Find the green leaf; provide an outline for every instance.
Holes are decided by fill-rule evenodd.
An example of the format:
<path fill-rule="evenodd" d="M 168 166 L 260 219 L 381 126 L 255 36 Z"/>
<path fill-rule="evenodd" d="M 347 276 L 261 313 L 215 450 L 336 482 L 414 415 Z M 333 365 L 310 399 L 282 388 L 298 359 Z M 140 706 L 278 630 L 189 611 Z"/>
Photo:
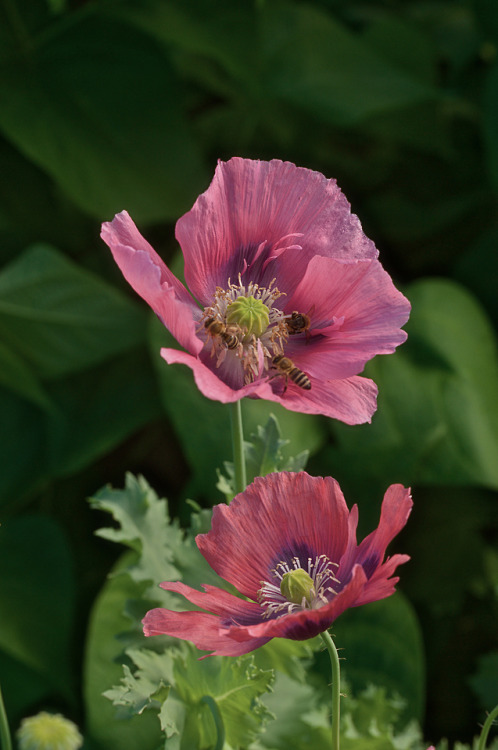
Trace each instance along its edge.
<path fill-rule="evenodd" d="M 139 222 L 176 218 L 191 202 L 193 197 L 205 182 L 204 169 L 197 144 L 191 136 L 188 123 L 182 111 L 180 90 L 166 50 L 141 31 L 107 16 L 99 4 L 72 12 L 69 23 L 54 23 L 25 61 L 15 58 L 3 64 L 0 88 L 0 127 L 6 137 L 34 162 L 47 172 L 81 209 L 98 218 L 109 217 L 126 207 Z"/>
<path fill-rule="evenodd" d="M 224 84 L 225 91 L 230 84 L 230 78 L 252 84 L 256 75 L 258 60 L 257 47 L 254 42 L 257 36 L 257 15 L 253 3 L 238 3 L 236 7 L 228 0 L 212 0 L 208 5 L 202 0 L 191 0 L 188 4 L 171 2 L 166 4 L 160 0 L 140 0 L 111 7 L 110 12 L 117 17 L 125 19 L 150 34 L 159 41 L 180 50 L 183 54 L 175 60 L 184 73 L 190 60 L 188 72 L 207 86 L 205 74 L 206 67 L 213 73 L 217 86 Z"/>
<path fill-rule="evenodd" d="M 364 750 L 405 750 L 410 747 L 419 750 L 422 746 L 422 738 L 420 728 L 416 722 L 410 722 L 399 728 L 400 721 L 404 705 L 403 701 L 395 697 L 388 697 L 385 688 L 371 685 L 355 697 L 351 696 L 344 700 L 344 711 L 341 724 L 341 746 L 348 750 L 356 750 L 360 748 Z"/>
<path fill-rule="evenodd" d="M 424 709 L 425 685 L 424 653 L 421 632 L 413 609 L 406 599 L 398 592 L 394 597 L 362 607 L 350 609 L 342 615 L 333 626 L 334 640 L 343 660 L 342 669 L 354 693 L 360 692 L 371 683 L 386 688 L 389 694 L 398 694 L 407 702 L 403 715 L 407 719 L 422 719 Z"/>
<path fill-rule="evenodd" d="M 114 685 L 118 684 L 123 674 L 123 667 L 127 660 L 123 653 L 123 641 L 117 636 L 130 629 L 130 620 L 124 613 L 126 602 L 140 596 L 141 588 L 129 575 L 117 575 L 125 567 L 130 565 L 131 552 L 126 554 L 118 563 L 94 603 L 90 618 L 86 643 L 84 677 L 83 685 L 86 713 L 87 733 L 105 750 L 157 750 L 161 740 L 160 725 L 154 712 L 145 711 L 143 715 L 122 721 L 116 719 L 116 709 L 103 693 Z"/>
<path fill-rule="evenodd" d="M 136 714 L 141 714 L 145 709 L 154 707 L 158 709 L 169 696 L 170 684 L 173 680 L 173 654 L 164 653 L 160 655 L 147 649 L 137 650 L 130 650 L 126 653 L 138 669 L 133 673 L 127 665 L 123 665 L 124 675 L 119 686 L 105 692 L 104 696 L 117 705 L 125 708 L 118 714 L 119 718 L 130 718 Z"/>
<path fill-rule="evenodd" d="M 176 552 L 182 543 L 183 533 L 176 522 L 171 523 L 168 513 L 166 500 L 161 500 L 142 477 L 137 478 L 127 473 L 125 489 L 121 490 L 105 488 L 89 501 L 94 508 L 110 512 L 120 528 L 106 528 L 96 531 L 97 535 L 109 540 L 122 543 L 139 553 L 139 560 L 134 562 L 127 572 L 138 583 L 153 582 L 153 591 L 157 591 L 157 585 L 164 580 L 177 580 L 182 576 L 174 563 Z"/>
<path fill-rule="evenodd" d="M 381 487 L 392 482 L 457 485 L 470 483 L 493 488 L 498 487 L 498 361 L 495 337 L 485 314 L 471 294 L 453 282 L 435 279 L 416 282 L 406 291 L 412 303 L 412 315 L 407 327 L 408 341 L 395 355 L 375 359 L 364 371 L 379 385 L 379 404 L 371 426 L 351 429 L 334 423 L 330 425 L 339 438 L 341 446 L 338 452 L 332 449 L 333 460 L 354 480 L 360 473 L 376 477 Z"/>
<path fill-rule="evenodd" d="M 35 672 L 41 677 L 44 683 L 67 697 L 74 697 L 76 688 L 70 668 L 70 648 L 73 642 L 74 597 L 75 587 L 71 554 L 67 541 L 58 526 L 48 517 L 40 515 L 31 515 L 5 521 L 0 529 L 0 607 L 2 614 L 0 621 L 0 648 L 7 654 Z M 8 685 L 2 683 L 2 689 L 8 693 Z"/>
<path fill-rule="evenodd" d="M 64 476 L 81 469 L 113 448 L 146 423 L 156 419 L 160 408 L 154 377 L 146 350 L 136 348 L 96 367 L 47 384 L 47 389 L 56 407 L 46 420 L 46 432 L 47 470 L 50 475 Z"/>
<path fill-rule="evenodd" d="M 14 352 L 0 341 L 0 384 L 13 391 L 28 400 L 44 409 L 50 409 L 52 405 L 50 400 L 42 384 L 36 376 L 32 369 Z"/>
<path fill-rule="evenodd" d="M 0 337 L 11 352 L 24 360 L 41 378 L 53 378 L 73 373 L 104 361 L 135 346 L 144 340 L 145 331 L 143 312 L 114 288 L 79 267 L 49 246 L 37 245 L 29 249 L 3 270 L 0 276 Z"/>
<path fill-rule="evenodd" d="M 46 440 L 45 417 L 41 410 L 25 399 L 17 396 L 7 389 L 0 387 L 0 412 L 2 416 L 0 420 L 0 463 L 2 467 L 0 474 L 0 502 L 2 506 L 11 502 L 36 486 L 45 475 L 47 459 L 45 448 Z M 18 448 L 22 444 L 22 451 Z"/>
<path fill-rule="evenodd" d="M 205 510 L 192 514 L 191 527 L 186 533 L 180 529 L 177 521 L 169 519 L 167 501 L 159 498 L 143 477 L 137 478 L 127 473 L 125 489 L 121 490 L 105 487 L 89 500 L 94 508 L 109 512 L 119 524 L 119 528 L 105 528 L 95 532 L 100 536 L 111 541 L 124 544 L 139 554 L 126 571 L 136 583 L 153 582 L 141 592 L 142 599 L 154 603 L 160 602 L 172 609 L 190 609 L 195 607 L 181 597 L 162 590 L 157 586 L 164 580 L 183 580 L 191 586 L 197 588 L 206 583 L 234 591 L 232 587 L 215 573 L 195 545 L 195 535 L 206 531 L 210 523 L 211 511 Z"/>
<path fill-rule="evenodd" d="M 484 710 L 489 710 L 498 704 L 498 649 L 478 658 L 477 669 L 475 673 L 469 680 L 471 686 L 473 690 L 478 697 L 480 705 Z"/>
<path fill-rule="evenodd" d="M 198 498 L 212 497 L 216 481 L 216 467 L 220 465 L 225 457 L 231 456 L 230 423 L 230 411 L 226 405 L 205 398 L 196 387 L 190 370 L 180 365 L 167 365 L 159 353 L 162 346 L 178 346 L 174 340 L 155 316 L 150 318 L 150 341 L 152 357 L 157 373 L 163 407 L 173 426 L 180 442 L 192 473 L 192 477 L 185 494 Z"/>
<path fill-rule="evenodd" d="M 208 747 L 214 745 L 215 739 L 213 719 L 207 707 L 200 708 L 202 697 L 208 696 L 214 699 L 222 717 L 228 745 L 232 747 L 244 747 L 262 728 L 271 715 L 261 701 L 261 696 L 272 689 L 274 677 L 273 671 L 265 671 L 255 667 L 253 655 L 234 659 L 215 657 L 199 661 L 197 649 L 191 648 L 175 658 L 175 690 L 191 711 L 191 724 L 198 716 L 198 723 L 196 730 L 199 739 L 196 747 Z"/>
<path fill-rule="evenodd" d="M 264 4 L 262 12 L 263 46 L 265 57 L 264 81 L 269 98 L 276 96 L 328 122 L 341 125 L 357 124 L 384 111 L 390 111 L 433 99 L 437 96 L 434 88 L 377 54 L 355 34 L 322 10 L 311 5 L 286 2 Z"/>
<path fill-rule="evenodd" d="M 305 450 L 296 456 L 284 459 L 282 450 L 290 441 L 281 439 L 281 434 L 278 422 L 274 415 L 270 414 L 267 424 L 263 427 L 258 425 L 255 433 L 251 434 L 251 440 L 244 443 L 244 449 L 246 461 L 247 481 L 252 482 L 255 477 L 260 477 L 275 471 L 298 471 L 304 468 L 310 451 Z M 224 465 L 227 476 L 219 474 L 217 488 L 230 500 L 235 495 L 235 475 L 233 463 L 224 461 Z"/>

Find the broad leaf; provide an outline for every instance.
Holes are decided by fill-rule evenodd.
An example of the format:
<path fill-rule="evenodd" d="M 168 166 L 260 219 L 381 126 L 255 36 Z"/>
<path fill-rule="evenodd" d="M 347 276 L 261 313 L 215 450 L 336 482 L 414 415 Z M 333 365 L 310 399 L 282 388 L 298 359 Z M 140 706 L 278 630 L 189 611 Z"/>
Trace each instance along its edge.
<path fill-rule="evenodd" d="M 273 2 L 264 6 L 262 14 L 263 46 L 266 66 L 264 80 L 269 97 L 278 97 L 309 112 L 314 116 L 335 124 L 346 125 L 354 124 L 385 111 L 394 110 L 436 98 L 436 93 L 433 87 L 376 54 L 358 35 L 353 33 L 327 13 L 309 4 L 285 2 Z"/>
<path fill-rule="evenodd" d="M 498 360 L 495 337 L 483 311 L 473 297 L 456 283 L 440 280 L 417 281 L 406 291 L 412 303 L 412 315 L 406 327 L 409 335 L 407 343 L 394 355 L 375 359 L 365 370 L 379 385 L 379 405 L 371 426 L 351 428 L 336 424 L 330 424 L 340 441 L 340 448 L 329 453 L 353 482 L 360 472 L 376 478 L 382 488 L 391 482 L 438 484 L 460 484 L 473 483 L 492 488 L 498 487 Z"/>
<path fill-rule="evenodd" d="M 115 289 L 69 260 L 56 250 L 46 245 L 36 245 L 29 249 L 3 270 L 0 276 L 0 337 L 11 352 L 24 360 L 42 378 L 53 378 L 79 371 L 100 363 L 141 343 L 145 337 L 144 316 L 141 310 Z"/>
<path fill-rule="evenodd" d="M 14 57 L 3 65 L 0 88 L 0 130 L 26 155 L 49 174 L 81 209 L 99 218 L 108 218 L 125 207 L 141 222 L 177 217 L 185 209 L 204 182 L 204 172 L 198 146 L 190 134 L 188 124 L 181 109 L 181 97 L 174 72 L 166 50 L 137 29 L 106 16 L 99 5 L 71 12 L 71 23 L 52 24 L 51 33 L 41 38 L 27 60 Z"/>
<path fill-rule="evenodd" d="M 75 590 L 71 553 L 66 539 L 58 526 L 48 517 L 40 515 L 30 515 L 19 518 L 5 520 L 0 529 L 0 609 L 2 613 L 0 620 L 0 649 L 37 673 L 44 683 L 63 694 L 74 695 L 75 685 L 70 669 L 70 647 L 73 641 L 74 596 Z M 8 692 L 8 685 L 2 683 L 2 689 Z"/>

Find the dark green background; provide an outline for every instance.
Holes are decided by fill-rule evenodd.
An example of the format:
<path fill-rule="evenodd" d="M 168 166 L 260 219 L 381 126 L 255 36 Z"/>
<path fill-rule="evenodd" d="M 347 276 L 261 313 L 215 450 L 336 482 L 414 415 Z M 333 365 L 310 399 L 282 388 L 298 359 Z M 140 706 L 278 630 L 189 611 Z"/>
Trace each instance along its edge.
<path fill-rule="evenodd" d="M 379 409 L 371 425 L 351 428 L 322 419 L 277 410 L 284 437 L 291 439 L 291 454 L 311 448 L 310 472 L 337 476 L 350 503 L 359 502 L 363 533 L 373 528 L 385 487 L 396 480 L 412 486 L 415 504 L 412 519 L 392 548 L 412 555 L 399 583 L 420 617 L 427 659 L 426 738 L 432 742 L 443 736 L 468 740 L 497 700 L 498 363 L 495 332 L 498 319 L 498 6 L 494 0 L 276 1 L 141 0 L 70 2 L 63 0 L 0 0 L 0 448 L 0 678 L 13 725 L 42 706 L 57 708 L 84 724 L 85 711 L 80 688 L 86 628 L 91 605 L 119 551 L 91 534 L 103 521 L 84 501 L 107 481 L 122 487 L 125 469 L 143 473 L 185 523 L 188 519 L 187 495 L 207 506 L 220 501 L 215 468 L 230 456 L 228 409 L 199 396 L 186 369 L 166 366 L 157 353 L 167 336 L 141 301 L 126 286 L 99 236 L 100 223 L 125 207 L 162 256 L 180 270 L 173 224 L 210 182 L 218 157 L 284 158 L 336 178 L 380 252 L 383 263 L 413 304 L 408 341 L 395 355 L 374 360 L 366 371 L 380 387 Z M 264 403 L 244 404 L 247 434 L 274 409 Z"/>

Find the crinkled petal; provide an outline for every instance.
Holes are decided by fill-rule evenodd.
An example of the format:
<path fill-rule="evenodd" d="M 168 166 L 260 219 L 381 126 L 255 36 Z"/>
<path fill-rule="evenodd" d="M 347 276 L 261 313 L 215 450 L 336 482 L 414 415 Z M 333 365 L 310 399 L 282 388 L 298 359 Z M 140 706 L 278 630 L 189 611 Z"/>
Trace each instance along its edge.
<path fill-rule="evenodd" d="M 243 643 L 230 638 L 228 629 L 220 627 L 220 620 L 219 616 L 197 611 L 176 612 L 160 608 L 156 608 L 148 612 L 143 620 L 143 627 L 145 636 L 162 635 L 167 635 L 189 641 L 195 644 L 198 649 L 212 652 L 212 655 L 229 656 L 239 656 L 256 649 L 268 642 L 269 638 L 261 637 L 248 637 Z"/>
<path fill-rule="evenodd" d="M 256 601 L 263 582 L 271 580 L 272 571 L 280 561 L 291 561 L 296 554 L 304 560 L 323 554 L 338 562 L 347 546 L 348 510 L 338 483 L 332 478 L 312 477 L 305 472 L 295 473 L 272 473 L 263 478 L 258 478 L 228 505 L 218 505 L 213 509 L 212 528 L 207 534 L 197 536 L 196 542 L 205 559 L 220 576 L 234 585 L 244 595 Z"/>
<path fill-rule="evenodd" d="M 307 314 L 312 309 L 312 327 L 314 335 L 310 338 L 291 337 L 285 353 L 302 369 L 312 376 L 327 380 L 350 377 L 362 371 L 367 361 L 377 354 L 392 353 L 408 336 L 400 327 L 407 321 L 410 311 L 410 303 L 394 286 L 390 277 L 377 260 L 365 260 L 348 263 L 317 256 L 310 261 L 303 278 L 289 301 L 285 305 L 285 312 L 296 310 Z M 342 319 L 342 323 L 329 333 L 327 328 L 333 319 Z M 320 336 L 321 327 L 328 335 Z"/>
<path fill-rule="evenodd" d="M 394 484 L 389 487 L 385 493 L 382 505 L 379 526 L 361 542 L 355 555 L 354 562 L 362 565 L 368 577 L 372 577 L 375 571 L 384 559 L 387 546 L 406 524 L 412 508 L 413 504 L 409 489 L 399 484 Z"/>
<path fill-rule="evenodd" d="M 176 235 L 184 254 L 186 279 L 190 289 L 206 305 L 214 288 L 218 285 L 225 287 L 229 277 L 234 279 L 254 262 L 258 265 L 252 280 L 261 283 L 266 260 L 281 246 L 281 240 L 294 234 L 301 235 L 295 240 L 303 249 L 303 264 L 316 254 L 339 258 L 371 258 L 377 255 L 376 247 L 363 233 L 358 218 L 351 213 L 349 204 L 334 180 L 326 178 L 319 173 L 277 160 L 266 162 L 235 157 L 226 162 L 219 162 L 212 182 L 207 191 L 198 198 L 192 209 L 177 221 Z"/>
<path fill-rule="evenodd" d="M 180 350 L 163 348 L 161 354 L 168 364 L 180 363 L 188 366 L 193 372 L 196 384 L 199 389 L 207 398 L 225 403 L 230 403 L 239 400 L 244 397 L 256 394 L 261 398 L 270 398 L 272 391 L 270 385 L 265 381 L 254 382 L 235 390 L 221 380 L 215 369 L 211 369 L 200 359 Z"/>
<path fill-rule="evenodd" d="M 395 587 L 399 580 L 398 576 L 392 576 L 398 566 L 408 561 L 410 557 L 404 554 L 397 554 L 385 560 L 387 561 L 378 567 L 368 581 L 358 601 L 354 606 L 358 606 L 383 599 L 393 594 L 395 590 Z"/>
<path fill-rule="evenodd" d="M 150 306 L 182 346 L 193 354 L 197 354 L 203 347 L 203 342 L 196 336 L 196 326 L 200 316 L 200 310 L 191 296 L 182 284 L 171 272 L 153 249 L 140 234 L 127 212 L 124 211 L 114 217 L 113 222 L 103 223 L 101 235 L 112 251 L 115 260 L 126 279 L 133 288 Z"/>
<path fill-rule="evenodd" d="M 378 390 L 376 384 L 370 379 L 358 376 L 354 376 L 346 379 L 325 381 L 311 378 L 311 390 L 304 390 L 288 380 L 287 391 L 283 392 L 285 383 L 284 376 L 271 380 L 273 390 L 271 394 L 264 395 L 265 399 L 275 401 L 290 410 L 310 414 L 321 414 L 328 417 L 338 419 L 348 424 L 352 425 L 370 422 L 377 405 L 376 399 Z M 259 390 L 255 390 L 256 395 L 261 398 Z"/>

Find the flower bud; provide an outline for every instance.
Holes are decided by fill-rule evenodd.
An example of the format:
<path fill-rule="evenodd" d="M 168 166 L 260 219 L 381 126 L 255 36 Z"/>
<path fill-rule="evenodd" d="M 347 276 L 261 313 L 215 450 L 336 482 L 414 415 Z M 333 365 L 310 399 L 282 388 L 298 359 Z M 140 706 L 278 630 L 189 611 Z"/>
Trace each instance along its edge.
<path fill-rule="evenodd" d="M 78 750 L 83 745 L 83 738 L 75 724 L 60 714 L 52 714 L 45 712 L 41 712 L 35 716 L 23 719 L 17 734 L 19 750 Z"/>
<path fill-rule="evenodd" d="M 283 575 L 280 587 L 281 594 L 290 602 L 297 604 L 301 604 L 304 598 L 309 604 L 316 595 L 312 578 L 302 568 L 289 571 Z"/>
<path fill-rule="evenodd" d="M 251 296 L 248 297 L 240 296 L 228 306 L 226 317 L 228 325 L 234 325 L 247 330 L 247 336 L 254 335 L 259 338 L 269 325 L 269 312 L 268 308 L 262 301 Z"/>

